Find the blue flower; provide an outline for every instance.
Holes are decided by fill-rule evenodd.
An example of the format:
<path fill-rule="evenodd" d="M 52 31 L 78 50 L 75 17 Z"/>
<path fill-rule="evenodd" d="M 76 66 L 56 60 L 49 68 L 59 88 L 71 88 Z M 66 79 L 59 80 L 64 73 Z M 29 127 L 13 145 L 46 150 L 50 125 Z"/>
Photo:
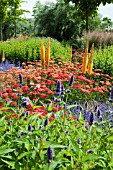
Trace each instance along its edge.
<path fill-rule="evenodd" d="M 21 85 L 23 82 L 23 77 L 21 73 L 19 75 L 19 81 Z"/>
<path fill-rule="evenodd" d="M 73 86 L 72 85 L 74 81 L 74 75 L 72 75 L 70 79 L 69 86 Z"/>
<path fill-rule="evenodd" d="M 94 120 L 94 116 L 93 112 L 91 112 L 90 117 L 89 124 L 92 125 Z"/>
<path fill-rule="evenodd" d="M 54 155 L 52 148 L 49 146 L 47 149 L 47 158 L 49 163 L 51 163 Z"/>
<path fill-rule="evenodd" d="M 95 152 L 91 149 L 90 149 L 86 152 L 88 153 L 92 153 Z"/>
<path fill-rule="evenodd" d="M 28 131 L 32 131 L 32 127 L 29 123 L 28 127 Z"/>
<path fill-rule="evenodd" d="M 61 93 L 61 83 L 58 79 L 56 86 L 56 94 L 58 97 Z"/>
<path fill-rule="evenodd" d="M 47 120 L 49 119 L 45 119 L 44 124 L 44 126 L 47 126 L 49 121 Z"/>
<path fill-rule="evenodd" d="M 113 99 L 113 86 L 111 87 L 110 98 Z"/>

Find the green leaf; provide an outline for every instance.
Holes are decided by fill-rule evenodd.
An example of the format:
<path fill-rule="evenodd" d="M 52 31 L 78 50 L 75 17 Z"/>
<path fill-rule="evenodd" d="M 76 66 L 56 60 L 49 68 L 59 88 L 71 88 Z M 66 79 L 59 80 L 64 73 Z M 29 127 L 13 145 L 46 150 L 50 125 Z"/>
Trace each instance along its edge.
<path fill-rule="evenodd" d="M 16 149 L 0 149 L 0 156 L 3 155 L 7 154 L 8 153 L 12 152 Z"/>
<path fill-rule="evenodd" d="M 110 142 L 113 142 L 113 134 L 112 136 L 110 136 L 106 139 Z"/>
<path fill-rule="evenodd" d="M 46 148 L 50 146 L 53 148 L 66 148 L 67 146 L 62 145 L 52 142 L 46 141 L 45 146 L 46 144 Z"/>
<path fill-rule="evenodd" d="M 1 159 L 2 161 L 6 163 L 6 164 L 10 166 L 14 169 L 15 167 L 15 161 L 8 161 Z"/>
<path fill-rule="evenodd" d="M 79 121 L 80 123 L 84 123 L 84 117 L 82 113 L 80 111 L 79 117 Z"/>
<path fill-rule="evenodd" d="M 106 158 L 93 154 L 88 154 L 90 155 L 86 155 L 84 161 L 92 161 L 98 159 L 104 159 Z"/>
<path fill-rule="evenodd" d="M 3 126 L 5 122 L 5 118 L 7 116 L 5 116 L 1 118 L 0 119 L 0 126 Z"/>
<path fill-rule="evenodd" d="M 27 152 L 23 152 L 25 153 L 21 153 L 18 157 L 17 159 L 19 160 L 26 156 L 27 155 L 31 153 Z"/>
<path fill-rule="evenodd" d="M 58 166 L 56 165 L 60 164 L 60 161 L 54 161 L 50 164 L 49 169 L 49 170 L 53 170 Z"/>
<path fill-rule="evenodd" d="M 69 141 L 72 148 L 78 156 L 79 154 L 79 147 L 77 143 L 75 143 L 75 140 L 74 142 L 71 138 Z"/>

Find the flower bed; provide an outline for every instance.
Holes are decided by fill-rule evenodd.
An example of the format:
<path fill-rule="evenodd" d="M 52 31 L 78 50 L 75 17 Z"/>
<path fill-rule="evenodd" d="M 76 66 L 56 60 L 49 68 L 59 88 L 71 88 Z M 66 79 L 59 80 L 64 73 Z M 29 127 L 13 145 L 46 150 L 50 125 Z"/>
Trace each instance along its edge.
<path fill-rule="evenodd" d="M 81 69 L 82 66 L 80 62 L 71 63 L 71 62 L 62 63 L 59 59 L 52 59 L 48 69 L 42 69 L 40 62 L 24 64 L 24 69 L 14 68 L 16 67 L 10 69 L 5 72 L 1 71 L 0 74 L 0 112 L 1 116 L 0 121 L 0 133 L 1 137 L 0 142 L 0 168 L 3 169 L 41 169 L 47 170 L 58 169 L 77 170 L 84 169 L 82 170 L 95 169 L 113 169 L 113 149 L 112 145 L 113 139 L 112 129 L 113 125 L 113 109 L 112 102 L 108 101 L 109 97 L 109 91 L 112 85 L 112 77 L 94 71 L 91 76 L 82 74 Z M 111 101 L 112 101 L 113 92 L 111 92 Z"/>

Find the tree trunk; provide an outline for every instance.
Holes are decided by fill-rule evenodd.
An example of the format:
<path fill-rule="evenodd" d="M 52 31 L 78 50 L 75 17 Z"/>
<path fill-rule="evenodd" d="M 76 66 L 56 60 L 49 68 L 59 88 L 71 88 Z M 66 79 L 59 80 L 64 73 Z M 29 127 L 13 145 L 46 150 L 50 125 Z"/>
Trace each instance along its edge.
<path fill-rule="evenodd" d="M 2 23 L 0 23 L 0 41 L 3 41 L 3 37 L 2 28 Z"/>
<path fill-rule="evenodd" d="M 14 36 L 16 39 L 17 35 L 17 27 L 16 22 L 15 20 L 14 31 Z"/>
<path fill-rule="evenodd" d="M 88 33 L 88 11 L 86 6 L 86 33 Z"/>

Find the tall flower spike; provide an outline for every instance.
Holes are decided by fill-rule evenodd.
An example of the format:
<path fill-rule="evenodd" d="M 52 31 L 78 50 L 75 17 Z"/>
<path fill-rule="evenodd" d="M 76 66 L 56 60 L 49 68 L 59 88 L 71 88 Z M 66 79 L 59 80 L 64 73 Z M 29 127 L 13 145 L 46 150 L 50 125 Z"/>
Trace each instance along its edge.
<path fill-rule="evenodd" d="M 93 64 L 94 52 L 94 42 L 92 45 L 91 51 L 90 58 L 88 66 L 88 74 L 91 75 L 92 73 Z"/>
<path fill-rule="evenodd" d="M 6 61 L 5 60 L 5 57 L 4 50 L 2 52 L 2 62 Z"/>
<path fill-rule="evenodd" d="M 90 117 L 89 124 L 92 125 L 94 120 L 94 116 L 93 112 L 91 112 Z"/>
<path fill-rule="evenodd" d="M 40 50 L 41 56 L 42 68 L 45 68 L 45 48 L 43 43 L 41 43 L 41 47 Z"/>
<path fill-rule="evenodd" d="M 56 86 L 56 95 L 58 95 L 58 97 L 61 93 L 61 83 L 58 79 Z"/>
<path fill-rule="evenodd" d="M 21 73 L 19 75 L 19 81 L 21 85 L 23 82 L 23 77 Z"/>
<path fill-rule="evenodd" d="M 82 71 L 84 75 L 86 72 L 88 60 L 88 53 L 89 43 L 87 39 L 86 41 L 86 47 L 84 56 L 83 60 Z"/>
<path fill-rule="evenodd" d="M 110 98 L 113 99 L 113 86 L 111 87 Z"/>
<path fill-rule="evenodd" d="M 47 158 L 49 163 L 51 163 L 54 155 L 52 148 L 49 146 L 47 149 Z"/>
<path fill-rule="evenodd" d="M 70 79 L 69 86 L 73 86 L 72 85 L 74 81 L 74 75 L 72 75 Z"/>
<path fill-rule="evenodd" d="M 46 53 L 46 59 L 45 57 L 46 63 L 46 67 L 48 68 L 50 60 L 50 37 L 48 37 L 48 41 Z"/>
<path fill-rule="evenodd" d="M 72 45 L 70 48 L 70 58 L 72 58 Z"/>

